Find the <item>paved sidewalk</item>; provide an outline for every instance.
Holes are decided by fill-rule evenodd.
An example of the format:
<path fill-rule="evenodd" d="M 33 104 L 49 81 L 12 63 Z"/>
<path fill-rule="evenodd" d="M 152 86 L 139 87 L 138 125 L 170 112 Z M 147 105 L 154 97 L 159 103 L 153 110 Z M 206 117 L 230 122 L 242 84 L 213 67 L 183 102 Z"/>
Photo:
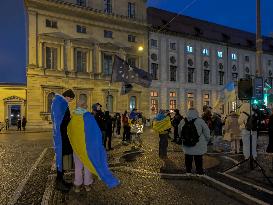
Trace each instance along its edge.
<path fill-rule="evenodd" d="M 226 185 L 229 179 L 219 173 L 223 171 L 234 164 L 232 160 L 224 158 L 230 154 L 223 154 L 215 153 L 209 154 L 204 157 L 204 166 L 208 175 L 204 177 L 199 177 L 195 175 L 189 176 L 185 174 L 184 155 L 180 145 L 169 142 L 168 155 L 168 159 L 164 161 L 158 158 L 158 137 L 151 129 L 146 129 L 143 135 L 143 149 L 133 149 L 131 145 L 125 145 L 121 143 L 121 138 L 114 137 L 113 142 L 113 151 L 108 152 L 110 166 L 114 173 L 122 182 L 120 186 L 114 189 L 110 190 L 100 181 L 96 180 L 89 194 L 84 191 L 76 194 L 72 189 L 68 194 L 64 194 L 54 189 L 54 178 L 48 181 L 52 189 L 50 198 L 48 197 L 47 203 L 52 204 L 133 204 L 226 204 L 268 204 L 269 199 L 265 197 L 265 203 L 257 196 L 252 199 L 246 199 L 249 197 L 243 197 L 240 188 L 241 185 L 236 187 L 235 192 L 232 184 Z M 73 180 L 73 172 L 66 174 L 68 180 Z M 251 197 L 252 192 L 247 192 L 245 196 Z"/>
<path fill-rule="evenodd" d="M 0 131 L 0 135 L 3 134 L 11 134 L 26 133 L 37 133 L 48 132 L 52 132 L 52 129 L 50 128 L 38 128 L 40 129 L 36 128 L 26 129 L 25 131 L 21 130 L 22 131 L 18 131 L 17 128 L 11 128 L 8 130 L 2 129 L 4 130 Z"/>

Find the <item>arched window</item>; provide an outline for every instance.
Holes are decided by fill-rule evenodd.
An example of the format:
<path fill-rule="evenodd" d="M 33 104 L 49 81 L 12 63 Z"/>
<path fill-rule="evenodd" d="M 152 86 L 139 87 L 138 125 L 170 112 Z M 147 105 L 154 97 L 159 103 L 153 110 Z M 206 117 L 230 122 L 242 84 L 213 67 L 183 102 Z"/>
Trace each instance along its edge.
<path fill-rule="evenodd" d="M 56 93 L 52 92 L 48 94 L 47 99 L 47 112 L 50 113 L 51 113 L 51 106 L 53 99 L 55 95 L 55 94 Z"/>
<path fill-rule="evenodd" d="M 81 103 L 85 103 L 87 106 L 87 95 L 85 94 L 80 94 L 79 97 L 78 104 L 80 102 Z"/>
<path fill-rule="evenodd" d="M 130 99 L 129 108 L 130 106 L 130 111 L 132 111 L 135 107 L 136 109 L 136 96 L 131 96 Z"/>
<path fill-rule="evenodd" d="M 107 109 L 109 112 L 113 112 L 113 96 L 112 95 L 108 95 L 107 98 Z"/>

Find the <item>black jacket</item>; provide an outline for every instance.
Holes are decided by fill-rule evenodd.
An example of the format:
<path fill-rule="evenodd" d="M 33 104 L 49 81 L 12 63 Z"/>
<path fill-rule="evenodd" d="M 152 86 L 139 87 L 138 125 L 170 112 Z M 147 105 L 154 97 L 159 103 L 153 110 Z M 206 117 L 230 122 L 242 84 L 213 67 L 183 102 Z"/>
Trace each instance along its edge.
<path fill-rule="evenodd" d="M 69 108 L 67 108 L 64 116 L 60 127 L 62 139 L 62 155 L 68 155 L 73 153 L 73 152 L 67 133 L 67 127 L 71 119 Z"/>

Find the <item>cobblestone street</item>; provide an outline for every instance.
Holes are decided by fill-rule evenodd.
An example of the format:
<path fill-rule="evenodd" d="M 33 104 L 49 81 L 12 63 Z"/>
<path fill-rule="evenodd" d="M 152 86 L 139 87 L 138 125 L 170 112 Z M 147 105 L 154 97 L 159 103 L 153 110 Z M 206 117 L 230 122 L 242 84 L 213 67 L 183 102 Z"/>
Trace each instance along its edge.
<path fill-rule="evenodd" d="M 180 145 L 169 142 L 168 155 L 168 159 L 164 161 L 158 158 L 158 138 L 152 130 L 146 129 L 143 135 L 143 148 L 135 150 L 132 144 L 126 145 L 121 143 L 121 137 L 114 137 L 113 142 L 114 146 L 112 151 L 108 152 L 110 166 L 115 175 L 122 181 L 119 187 L 109 190 L 100 180 L 95 180 L 90 192 L 85 192 L 75 193 L 72 189 L 67 195 L 56 190 L 54 186 L 54 182 L 56 175 L 53 164 L 54 153 L 52 148 L 51 139 L 51 133 L 46 133 L 6 134 L 0 135 L 1 157 L 2 175 L 1 182 L 1 204 L 97 204 L 272 204 L 273 190 L 257 168 L 251 172 L 248 168 L 248 163 L 225 174 L 224 170 L 230 167 L 236 162 L 242 160 L 242 155 L 233 155 L 227 152 L 223 153 L 215 153 L 209 152 L 204 158 L 204 166 L 206 169 L 206 176 L 185 175 L 184 156 Z M 271 156 L 263 154 L 263 148 L 267 142 L 265 137 L 261 137 L 259 141 L 259 150 L 260 154 L 258 160 L 265 169 L 268 176 L 272 177 Z M 66 173 L 66 179 L 72 181 L 73 177 L 73 170 Z M 223 149 L 228 150 L 228 144 L 222 143 Z"/>

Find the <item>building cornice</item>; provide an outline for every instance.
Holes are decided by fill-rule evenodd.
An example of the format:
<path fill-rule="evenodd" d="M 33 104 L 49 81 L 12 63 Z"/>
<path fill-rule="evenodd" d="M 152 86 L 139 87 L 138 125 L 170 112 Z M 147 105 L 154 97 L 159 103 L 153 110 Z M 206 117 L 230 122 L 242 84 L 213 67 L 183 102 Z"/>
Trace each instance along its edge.
<path fill-rule="evenodd" d="M 75 17 L 81 16 L 83 20 L 84 19 L 88 19 L 90 24 L 90 22 L 94 23 L 94 21 L 104 22 L 105 23 L 109 26 L 110 25 L 118 25 L 122 24 L 128 28 L 132 28 L 133 29 L 138 30 L 138 28 L 142 28 L 143 30 L 143 27 L 148 28 L 147 25 L 146 21 L 142 21 L 134 19 L 131 19 L 125 16 L 114 14 L 107 14 L 100 10 L 94 9 L 93 8 L 80 6 L 72 3 L 62 1 L 54 0 L 25 0 L 25 4 L 28 11 L 29 12 L 36 12 L 40 13 L 42 11 L 47 11 L 45 12 L 53 11 L 55 16 L 55 14 L 65 14 L 70 17 L 71 20 L 75 21 Z"/>

